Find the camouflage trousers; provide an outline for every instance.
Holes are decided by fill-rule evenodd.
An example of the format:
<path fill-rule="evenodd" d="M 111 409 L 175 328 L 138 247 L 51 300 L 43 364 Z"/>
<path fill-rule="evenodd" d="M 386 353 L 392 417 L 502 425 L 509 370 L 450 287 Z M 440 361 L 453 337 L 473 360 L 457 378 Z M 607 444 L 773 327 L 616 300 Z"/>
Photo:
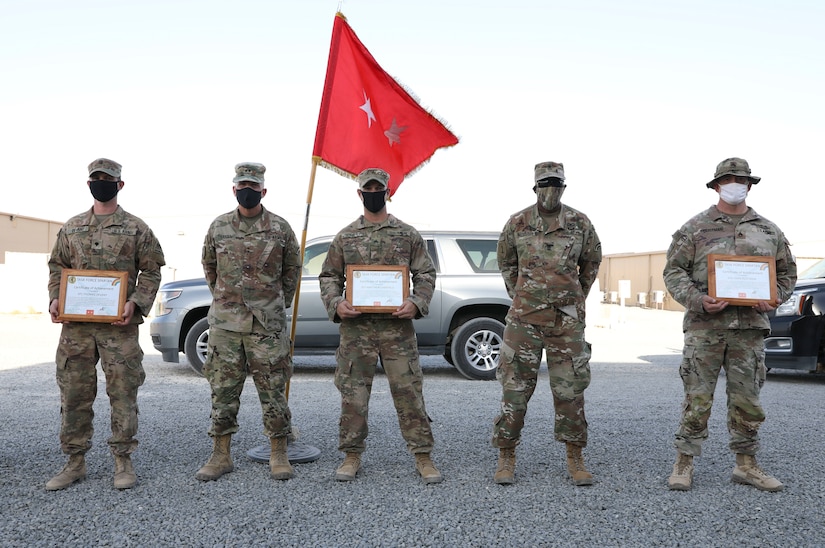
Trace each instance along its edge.
<path fill-rule="evenodd" d="M 56 379 L 60 390 L 61 408 L 61 420 L 60 439 L 62 451 L 67 454 L 84 454 L 90 449 L 93 432 L 94 403 L 98 387 L 96 366 L 99 360 L 106 379 L 106 389 L 111 408 L 111 436 L 107 441 L 112 453 L 119 456 L 131 454 L 139 443 L 134 437 L 138 429 L 137 391 L 146 378 L 142 364 L 143 354 L 138 341 L 138 325 L 120 326 L 91 323 L 71 323 L 63 325 L 56 355 Z"/>
<path fill-rule="evenodd" d="M 416 335 L 411 320 L 391 319 L 372 319 L 363 317 L 350 320 L 344 320 L 340 327 L 340 344 L 336 354 L 337 364 L 335 376 L 335 384 L 341 395 L 341 414 L 339 422 L 339 451 L 360 453 L 365 450 L 368 431 L 368 408 L 373 380 L 379 356 L 388 381 L 397 414 L 401 432 L 410 453 L 429 453 L 432 449 L 434 442 L 423 396 L 423 376 L 420 366 Z"/>
<path fill-rule="evenodd" d="M 591 352 L 590 345 L 584 339 L 584 322 L 559 312 L 555 326 L 534 325 L 507 319 L 497 377 L 502 386 L 501 411 L 494 421 L 492 445 L 499 448 L 511 448 L 518 445 L 529 402 L 535 390 L 543 351 L 546 350 L 550 386 L 553 396 L 555 417 L 554 434 L 556 440 L 585 447 L 587 442 L 587 423 L 584 410 L 584 391 L 589 386 L 591 378 L 589 363 Z"/>
<path fill-rule="evenodd" d="M 207 356 L 203 371 L 210 384 L 212 405 L 210 437 L 232 434 L 238 431 L 237 415 L 240 407 L 240 398 L 248 374 L 252 375 L 262 409 L 264 433 L 268 438 L 288 436 L 291 429 L 291 413 L 287 403 L 286 386 L 292 374 L 293 366 L 290 351 L 290 343 L 285 331 L 280 333 L 237 333 L 210 326 Z"/>
<path fill-rule="evenodd" d="M 680 424 L 675 436 L 675 445 L 678 451 L 684 454 L 700 456 L 702 443 L 708 436 L 708 424 L 720 369 L 724 366 L 726 373 L 727 415 L 727 425 L 730 436 L 730 449 L 736 453 L 755 455 L 759 448 L 758 430 L 765 417 L 758 397 L 766 375 L 763 345 L 764 330 L 694 330 L 686 332 L 680 374 L 683 382 L 685 395 L 683 403 Z"/>

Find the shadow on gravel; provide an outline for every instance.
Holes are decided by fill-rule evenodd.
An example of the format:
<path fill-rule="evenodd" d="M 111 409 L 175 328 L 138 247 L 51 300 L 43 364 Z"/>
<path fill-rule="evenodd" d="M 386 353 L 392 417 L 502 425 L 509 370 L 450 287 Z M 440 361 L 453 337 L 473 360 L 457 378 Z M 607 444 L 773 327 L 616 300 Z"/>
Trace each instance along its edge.
<path fill-rule="evenodd" d="M 787 383 L 795 383 L 814 384 L 825 385 L 825 373 L 812 373 L 805 371 L 783 370 L 772 369 L 768 371 L 767 378 L 768 382 Z"/>

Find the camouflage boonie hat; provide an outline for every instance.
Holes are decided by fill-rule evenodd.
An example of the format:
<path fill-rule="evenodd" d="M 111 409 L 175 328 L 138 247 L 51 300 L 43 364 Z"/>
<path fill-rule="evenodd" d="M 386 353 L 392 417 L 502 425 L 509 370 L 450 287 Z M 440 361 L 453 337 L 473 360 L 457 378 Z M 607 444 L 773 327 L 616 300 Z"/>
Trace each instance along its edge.
<path fill-rule="evenodd" d="M 534 181 L 537 182 L 543 179 L 550 178 L 557 178 L 563 181 L 565 180 L 563 163 L 553 162 L 543 162 L 536 165 L 534 169 Z"/>
<path fill-rule="evenodd" d="M 761 179 L 760 177 L 752 176 L 748 162 L 743 159 L 734 157 L 726 159 L 718 164 L 715 172 L 714 179 L 706 184 L 707 188 L 713 188 L 714 184 L 720 179 L 728 175 L 741 176 L 748 177 L 752 184 L 757 184 Z"/>
<path fill-rule="evenodd" d="M 105 158 L 98 158 L 88 165 L 89 176 L 97 172 L 102 172 L 116 178 L 120 179 L 122 166 L 116 162 Z"/>
<path fill-rule="evenodd" d="M 264 174 L 266 170 L 265 165 L 258 163 L 244 162 L 236 165 L 235 168 L 236 175 L 233 179 L 233 183 L 238 183 L 244 181 L 248 181 L 261 184 L 264 184 Z"/>
<path fill-rule="evenodd" d="M 387 189 L 390 176 L 388 173 L 378 168 L 367 168 L 360 173 L 356 178 L 360 189 L 363 190 L 366 184 L 371 181 L 376 181 L 382 185 L 384 189 Z"/>

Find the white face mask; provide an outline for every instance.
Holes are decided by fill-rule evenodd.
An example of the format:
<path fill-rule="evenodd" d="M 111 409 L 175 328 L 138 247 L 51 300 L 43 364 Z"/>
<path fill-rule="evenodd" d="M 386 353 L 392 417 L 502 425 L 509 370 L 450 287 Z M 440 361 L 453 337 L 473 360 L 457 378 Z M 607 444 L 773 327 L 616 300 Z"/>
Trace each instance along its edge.
<path fill-rule="evenodd" d="M 720 189 L 719 193 L 722 200 L 731 205 L 738 205 L 745 201 L 748 191 L 748 184 L 733 183 L 729 183 L 724 185 L 720 185 Z"/>

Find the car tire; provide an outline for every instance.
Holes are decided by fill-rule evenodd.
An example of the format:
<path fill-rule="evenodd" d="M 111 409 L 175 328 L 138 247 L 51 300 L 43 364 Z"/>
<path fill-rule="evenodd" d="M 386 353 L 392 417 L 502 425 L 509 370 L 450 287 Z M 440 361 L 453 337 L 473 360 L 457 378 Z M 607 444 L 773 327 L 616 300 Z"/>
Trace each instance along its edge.
<path fill-rule="evenodd" d="M 472 319 L 459 326 L 453 333 L 451 345 L 451 354 L 454 367 L 464 376 L 472 380 L 491 380 L 496 378 L 496 371 L 498 367 L 503 340 L 504 324 L 492 318 L 481 317 Z"/>
<path fill-rule="evenodd" d="M 194 324 L 187 334 L 184 343 L 184 351 L 191 368 L 197 373 L 202 375 L 207 352 L 208 334 L 209 325 L 207 318 L 203 318 Z"/>

